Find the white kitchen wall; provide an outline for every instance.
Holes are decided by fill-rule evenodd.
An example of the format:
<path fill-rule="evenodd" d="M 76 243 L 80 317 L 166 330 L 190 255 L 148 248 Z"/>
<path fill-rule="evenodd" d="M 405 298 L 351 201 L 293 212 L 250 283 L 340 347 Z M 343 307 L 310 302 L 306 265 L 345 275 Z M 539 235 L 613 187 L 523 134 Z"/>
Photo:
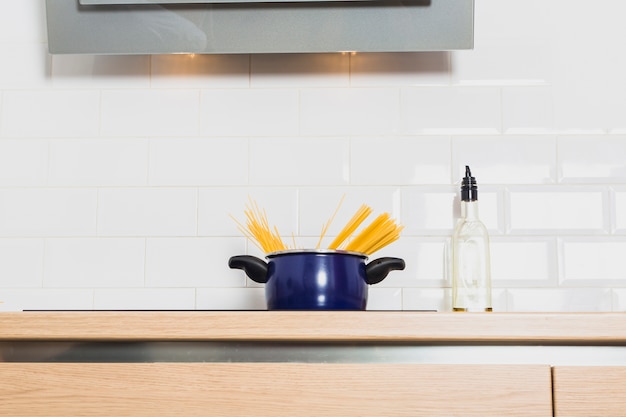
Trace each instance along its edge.
<path fill-rule="evenodd" d="M 52 56 L 47 53 L 44 0 L 0 1 L 0 302 L 0 310 L 45 309 L 265 309 L 263 288 L 226 264 L 231 255 L 259 252 L 241 236 L 229 214 L 241 219 L 248 197 L 255 199 L 286 237 L 293 233 L 301 246 L 314 246 L 323 223 L 331 216 L 343 194 L 347 197 L 328 235 L 335 234 L 363 202 L 380 212 L 388 211 L 407 227 L 400 240 L 375 255 L 403 257 L 408 268 L 371 287 L 369 309 L 449 309 L 450 283 L 447 277 L 446 248 L 458 210 L 456 197 L 463 166 L 469 163 L 480 184 L 480 212 L 491 233 L 495 311 L 626 311 L 626 101 L 626 1 L 617 0 L 476 0 L 475 50 L 420 53 L 196 56 Z"/>

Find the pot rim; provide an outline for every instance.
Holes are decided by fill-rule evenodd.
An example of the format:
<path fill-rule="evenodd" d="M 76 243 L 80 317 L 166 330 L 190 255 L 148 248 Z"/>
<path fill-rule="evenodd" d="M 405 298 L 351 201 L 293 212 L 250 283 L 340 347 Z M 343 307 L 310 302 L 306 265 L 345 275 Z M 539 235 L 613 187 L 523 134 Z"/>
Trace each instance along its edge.
<path fill-rule="evenodd" d="M 364 253 L 360 252 L 343 250 L 325 249 L 286 249 L 288 250 L 283 250 L 271 252 L 265 255 L 266 258 L 273 258 L 286 255 L 299 254 L 318 254 L 325 255 L 323 254 L 331 255 L 335 254 L 339 255 L 354 256 L 362 258 L 365 260 L 368 259 L 368 255 Z"/>

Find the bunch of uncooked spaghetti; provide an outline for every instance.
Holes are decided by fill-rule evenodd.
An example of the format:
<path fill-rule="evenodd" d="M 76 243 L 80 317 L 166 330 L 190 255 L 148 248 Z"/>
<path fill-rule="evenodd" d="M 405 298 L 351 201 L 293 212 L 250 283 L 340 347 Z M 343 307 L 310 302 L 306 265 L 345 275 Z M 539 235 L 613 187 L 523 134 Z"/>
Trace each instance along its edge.
<path fill-rule="evenodd" d="M 357 230 L 370 215 L 374 211 L 368 206 L 363 204 L 330 244 L 327 249 L 352 251 L 370 255 L 393 242 L 399 239 L 403 226 L 398 225 L 387 213 L 380 214 L 367 226 L 354 235 Z M 267 253 L 297 248 L 294 241 L 292 248 L 284 243 L 276 226 L 270 226 L 265 210 L 261 210 L 251 199 L 244 212 L 246 219 L 245 225 L 233 217 L 241 232 L 258 247 Z M 341 203 L 331 218 L 323 227 L 316 249 L 320 248 L 321 242 L 340 207 Z"/>

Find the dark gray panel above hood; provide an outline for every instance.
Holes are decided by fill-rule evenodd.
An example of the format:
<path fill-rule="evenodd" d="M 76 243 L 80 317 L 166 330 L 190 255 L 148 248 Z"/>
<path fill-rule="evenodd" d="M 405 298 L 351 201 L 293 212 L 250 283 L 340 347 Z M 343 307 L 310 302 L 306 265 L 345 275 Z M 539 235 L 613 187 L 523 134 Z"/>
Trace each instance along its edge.
<path fill-rule="evenodd" d="M 473 48 L 473 34 L 474 0 L 353 0 L 349 1 L 285 0 L 181 0 L 47 0 L 47 11 L 49 51 L 54 54 L 102 54 L 245 53 L 336 52 L 341 51 L 384 52 L 435 51 Z"/>

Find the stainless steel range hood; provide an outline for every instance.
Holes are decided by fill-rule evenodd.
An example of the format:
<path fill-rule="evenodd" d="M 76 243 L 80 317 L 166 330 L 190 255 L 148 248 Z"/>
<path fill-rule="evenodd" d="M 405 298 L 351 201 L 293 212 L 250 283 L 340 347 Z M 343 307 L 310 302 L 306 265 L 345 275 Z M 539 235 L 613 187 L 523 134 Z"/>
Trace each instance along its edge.
<path fill-rule="evenodd" d="M 436 51 L 458 49 L 469 49 L 473 47 L 474 0 L 211 0 L 46 0 L 49 50 L 52 54 L 87 54 L 260 53 L 333 52 L 343 51 L 381 52 Z"/>

